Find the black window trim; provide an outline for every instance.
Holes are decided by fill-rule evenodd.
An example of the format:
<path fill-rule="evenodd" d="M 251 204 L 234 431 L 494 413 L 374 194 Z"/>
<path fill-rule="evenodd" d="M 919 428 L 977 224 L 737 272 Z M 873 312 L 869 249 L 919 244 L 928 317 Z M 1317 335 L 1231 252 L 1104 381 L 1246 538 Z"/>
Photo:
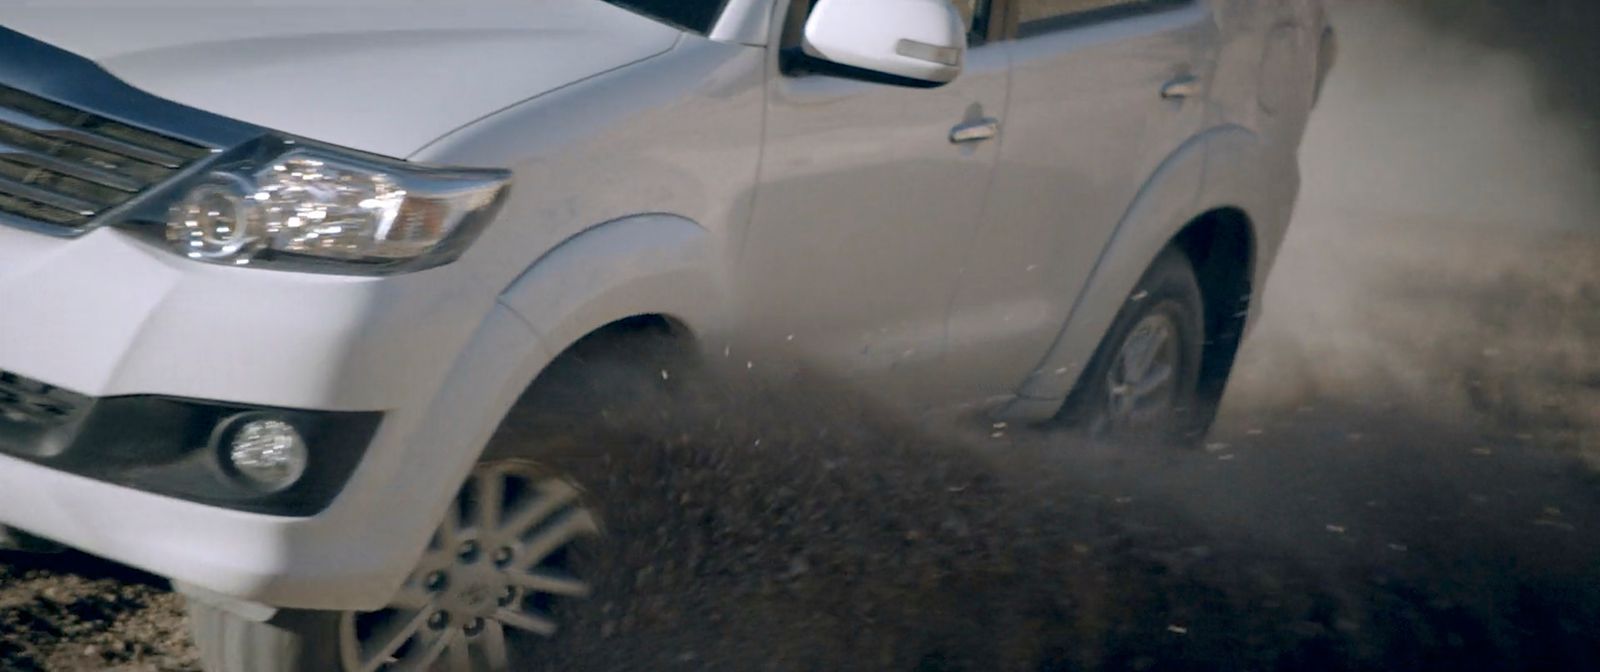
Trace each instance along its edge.
<path fill-rule="evenodd" d="M 686 25 L 671 18 L 654 13 L 636 5 L 639 0 L 601 0 L 601 1 L 624 10 L 666 25 L 698 35 L 705 36 L 709 35 L 726 12 L 730 0 L 715 0 L 717 7 L 710 14 L 709 20 L 704 27 Z M 676 0 L 681 3 L 687 0 Z"/>
<path fill-rule="evenodd" d="M 1020 0 L 995 0 L 1007 5 L 1008 39 L 1022 39 L 1122 20 L 1180 10 L 1194 6 L 1199 0 L 1147 0 L 1122 4 L 1031 21 L 1026 23 L 1020 21 Z"/>

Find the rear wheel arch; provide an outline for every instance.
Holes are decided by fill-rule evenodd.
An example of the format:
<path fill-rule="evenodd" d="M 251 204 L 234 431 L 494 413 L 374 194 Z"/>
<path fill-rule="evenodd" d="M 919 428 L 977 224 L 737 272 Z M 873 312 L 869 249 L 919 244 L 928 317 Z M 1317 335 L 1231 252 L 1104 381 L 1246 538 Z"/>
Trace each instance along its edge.
<path fill-rule="evenodd" d="M 1191 252 L 1200 253 L 1214 230 L 1248 231 L 1248 288 L 1257 292 L 1264 283 L 1277 250 L 1300 183 L 1293 153 L 1272 146 L 1253 130 L 1234 124 L 1221 124 L 1196 135 L 1174 152 L 1150 179 L 1109 240 L 1051 350 L 1021 388 L 1013 402 L 999 411 L 998 416 L 1022 421 L 1050 419 L 1058 405 L 1071 393 L 1131 291 L 1161 252 L 1174 244 L 1188 244 Z M 1232 360 L 1228 354 L 1210 369 L 1213 377 L 1227 372 Z M 1247 324 L 1255 315 L 1244 316 Z M 1221 394 L 1219 384 L 1212 394 Z"/>

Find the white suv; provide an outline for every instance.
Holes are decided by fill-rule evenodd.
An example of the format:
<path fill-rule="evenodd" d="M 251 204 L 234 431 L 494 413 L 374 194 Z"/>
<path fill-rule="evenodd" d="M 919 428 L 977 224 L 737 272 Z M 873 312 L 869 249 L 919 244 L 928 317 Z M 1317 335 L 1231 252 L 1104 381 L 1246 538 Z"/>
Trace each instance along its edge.
<path fill-rule="evenodd" d="M 560 551 L 599 524 L 570 481 L 539 466 L 543 439 L 495 432 L 509 419 L 549 411 L 530 385 L 580 343 L 666 331 L 709 348 L 808 363 L 911 407 L 1013 422 L 1071 422 L 1102 432 L 1204 430 L 1286 228 L 1298 188 L 1297 147 L 1334 45 L 1316 0 L 725 0 L 480 0 L 399 5 L 351 0 L 290 7 L 251 2 L 6 5 L 0 19 L 0 523 L 168 577 L 190 599 L 198 643 L 211 670 L 505 669 L 516 663 L 507 637 L 550 635 L 559 625 L 546 607 L 589 592 Z"/>

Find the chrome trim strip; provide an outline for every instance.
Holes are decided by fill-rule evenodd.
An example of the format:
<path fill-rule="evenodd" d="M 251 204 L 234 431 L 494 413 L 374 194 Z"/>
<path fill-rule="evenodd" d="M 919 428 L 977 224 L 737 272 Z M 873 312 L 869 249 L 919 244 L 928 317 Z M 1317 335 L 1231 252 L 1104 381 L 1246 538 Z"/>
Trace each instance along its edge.
<path fill-rule="evenodd" d="M 918 60 L 952 67 L 961 66 L 962 50 L 956 47 L 941 47 L 936 45 L 908 39 L 902 39 L 897 42 L 895 50 L 899 55 Z"/>
<path fill-rule="evenodd" d="M 215 154 L 225 149 L 241 146 L 265 134 L 267 129 L 170 101 L 128 85 L 90 60 L 1 26 L 0 31 L 0 84 L 116 122 L 200 146 Z M 178 179 L 211 163 L 205 156 L 190 162 L 158 150 L 130 145 L 102 136 L 79 137 L 87 134 L 7 108 L 0 120 L 43 133 L 66 131 L 54 137 L 169 167 L 188 165 L 168 176 L 167 180 Z M 141 195 L 97 214 L 81 226 L 48 224 L 0 212 L 0 224 L 64 238 L 78 237 L 145 200 Z M 22 197 L 53 205 L 49 202 L 20 193 Z M 144 186 L 157 189 L 164 181 Z"/>
<path fill-rule="evenodd" d="M 136 159 L 168 168 L 176 168 L 184 164 L 183 159 L 161 151 L 135 145 L 66 126 L 30 115 L 17 109 L 0 107 L 0 123 L 22 129 L 32 133 L 58 139 Z"/>
<path fill-rule="evenodd" d="M 193 108 L 152 95 L 129 85 L 87 59 L 1 26 L 0 41 L 5 47 L 0 53 L 0 82 L 23 91 L 136 127 L 140 127 L 214 149 L 236 146 L 261 135 L 265 129 L 243 122 Z"/>
<path fill-rule="evenodd" d="M 66 195 L 35 187 L 8 179 L 0 176 L 0 192 L 16 197 L 33 201 L 57 209 L 76 213 L 85 217 L 92 217 L 101 207 L 95 204 Z"/>
<path fill-rule="evenodd" d="M 90 165 L 72 162 L 0 141 L 0 159 L 17 163 L 21 163 L 83 180 L 128 193 L 136 193 L 147 186 L 137 180 L 96 168 Z"/>

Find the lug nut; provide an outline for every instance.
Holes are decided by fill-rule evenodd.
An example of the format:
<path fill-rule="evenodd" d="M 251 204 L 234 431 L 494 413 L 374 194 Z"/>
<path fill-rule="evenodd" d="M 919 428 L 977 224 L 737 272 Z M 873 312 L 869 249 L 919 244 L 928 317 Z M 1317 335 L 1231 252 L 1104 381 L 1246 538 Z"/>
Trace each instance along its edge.
<path fill-rule="evenodd" d="M 492 557 L 493 562 L 498 566 L 503 567 L 510 564 L 515 556 L 514 551 L 509 547 L 501 547 L 495 551 Z"/>
<path fill-rule="evenodd" d="M 483 630 L 484 622 L 482 618 L 473 618 L 467 622 L 463 628 L 463 631 L 469 636 L 474 636 L 478 634 Z"/>
<path fill-rule="evenodd" d="M 448 613 L 443 611 L 438 611 L 430 615 L 427 621 L 428 626 L 435 630 L 443 630 L 449 623 L 450 619 Z"/>
<path fill-rule="evenodd" d="M 443 572 L 436 571 L 427 575 L 425 579 L 424 585 L 427 590 L 431 592 L 440 592 L 446 587 L 448 582 L 447 577 Z"/>
<path fill-rule="evenodd" d="M 468 562 L 472 562 L 476 560 L 479 554 L 479 549 L 478 544 L 474 541 L 465 541 L 458 550 L 458 557 L 463 561 Z"/>
<path fill-rule="evenodd" d="M 502 592 L 498 600 L 498 606 L 505 607 L 509 606 L 515 602 L 518 596 L 518 592 L 516 588 L 507 586 Z"/>

